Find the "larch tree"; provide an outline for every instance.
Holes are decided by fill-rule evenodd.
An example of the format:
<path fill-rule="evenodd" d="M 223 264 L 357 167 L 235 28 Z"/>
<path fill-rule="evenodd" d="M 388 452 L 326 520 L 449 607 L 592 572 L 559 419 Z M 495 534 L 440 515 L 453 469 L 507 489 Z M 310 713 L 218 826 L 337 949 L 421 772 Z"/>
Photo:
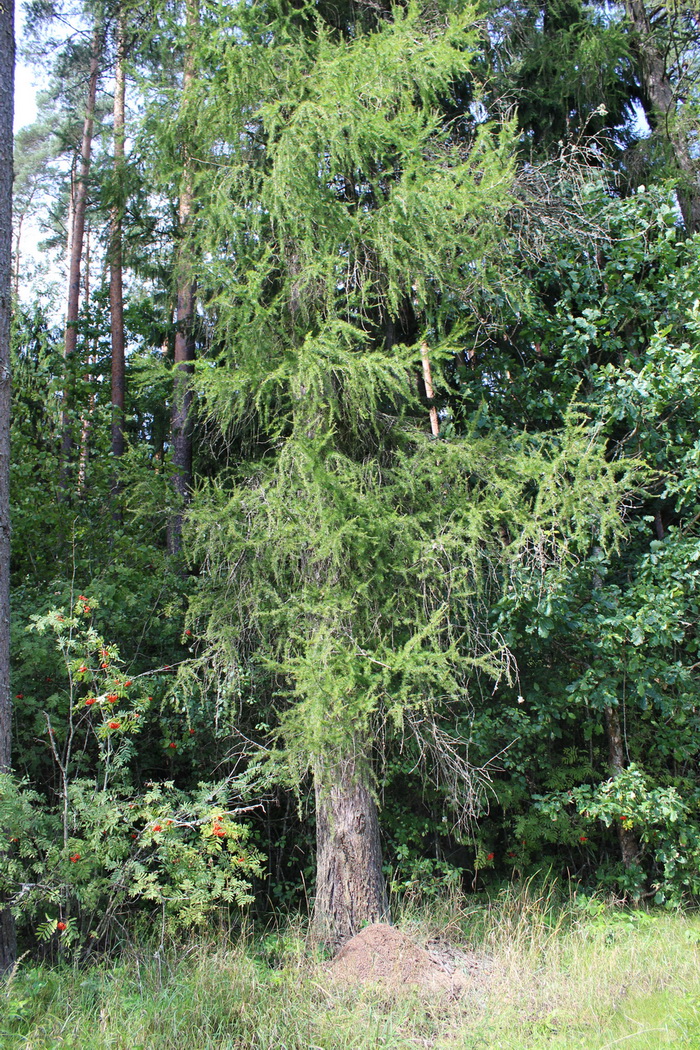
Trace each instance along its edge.
<path fill-rule="evenodd" d="M 245 9 L 221 6 L 217 26 L 208 26 L 197 90 L 197 274 L 215 356 L 198 368 L 197 389 L 205 412 L 235 456 L 195 492 L 184 543 L 200 569 L 200 593 L 192 607 L 222 692 L 250 666 L 267 679 L 277 720 L 267 761 L 286 782 L 313 779 L 317 846 L 314 925 L 320 938 L 335 946 L 388 911 L 380 844 L 376 770 L 386 736 L 415 734 L 436 766 L 455 776 L 454 805 L 473 815 L 479 808 L 478 779 L 449 730 L 456 709 L 468 715 L 475 680 L 509 673 L 509 653 L 485 615 L 489 596 L 507 583 L 511 567 L 555 559 L 615 530 L 626 468 L 607 464 L 603 448 L 576 418 L 546 439 L 450 436 L 449 419 L 429 416 L 419 388 L 437 410 L 444 387 L 440 365 L 462 350 L 477 319 L 479 290 L 494 280 L 513 173 L 511 127 L 479 120 L 479 106 L 468 108 L 458 133 L 443 108 L 457 84 L 472 83 L 478 40 L 474 11 L 444 12 L 397 8 L 367 32 L 357 22 L 346 35 L 323 23 L 313 5 L 286 9 L 283 5 Z"/>
<path fill-rule="evenodd" d="M 11 390 L 10 338 L 12 291 L 11 280 L 14 80 L 15 39 L 14 34 L 14 0 L 0 0 L 0 774 L 9 773 L 11 765 L 12 712 L 10 686 L 10 553 L 11 541 L 10 506 L 10 424 Z M 0 899 L 0 975 L 7 972 L 14 964 L 16 952 L 13 915 Z"/>

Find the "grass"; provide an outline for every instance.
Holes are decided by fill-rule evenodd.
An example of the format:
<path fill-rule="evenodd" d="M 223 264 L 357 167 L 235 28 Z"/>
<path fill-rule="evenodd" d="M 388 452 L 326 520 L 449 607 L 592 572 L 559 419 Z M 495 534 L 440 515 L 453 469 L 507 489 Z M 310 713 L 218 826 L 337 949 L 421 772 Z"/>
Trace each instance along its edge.
<path fill-rule="evenodd" d="M 259 937 L 241 936 L 235 944 L 203 942 L 159 952 L 131 949 L 118 960 L 84 969 L 34 966 L 26 958 L 0 992 L 0 1050 L 306 1050 L 417 1050 L 497 1050 L 649 1050 L 666 1047 L 700 1050 L 700 917 L 693 914 L 633 913 L 597 900 L 558 902 L 552 889 L 540 892 L 531 884 L 504 892 L 496 901 L 476 907 L 466 898 L 425 909 L 405 909 L 398 924 L 419 943 L 436 937 L 483 954 L 489 968 L 473 992 L 455 1001 L 414 991 L 397 995 L 380 988 L 341 988 L 329 982 L 322 959 L 308 947 L 300 923 Z"/>

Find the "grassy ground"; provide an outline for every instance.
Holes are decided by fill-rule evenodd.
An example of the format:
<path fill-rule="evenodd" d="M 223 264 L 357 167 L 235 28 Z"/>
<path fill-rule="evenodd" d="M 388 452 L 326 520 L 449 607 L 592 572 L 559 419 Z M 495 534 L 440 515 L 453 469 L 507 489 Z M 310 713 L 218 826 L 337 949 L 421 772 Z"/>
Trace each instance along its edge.
<path fill-rule="evenodd" d="M 700 1048 L 700 916 L 629 912 L 597 901 L 561 903 L 527 888 L 508 892 L 489 905 L 475 907 L 464 901 L 439 909 L 404 914 L 399 925 L 419 943 L 438 936 L 462 948 L 483 952 L 489 969 L 473 992 L 455 1001 L 414 992 L 394 995 L 377 988 L 335 988 L 297 926 L 226 946 L 203 942 L 159 952 L 130 949 L 118 963 L 96 965 L 86 969 L 35 967 L 25 958 L 10 982 L 0 989 L 0 1050 L 248 1050 L 412 1050 L 416 1048 L 534 1050 Z"/>

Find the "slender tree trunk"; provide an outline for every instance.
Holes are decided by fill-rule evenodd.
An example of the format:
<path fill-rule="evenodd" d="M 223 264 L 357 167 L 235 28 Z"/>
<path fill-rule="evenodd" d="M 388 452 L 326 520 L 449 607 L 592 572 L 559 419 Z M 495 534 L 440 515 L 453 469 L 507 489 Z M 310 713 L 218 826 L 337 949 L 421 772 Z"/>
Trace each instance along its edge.
<path fill-rule="evenodd" d="M 319 939 L 336 949 L 368 923 L 387 921 L 389 912 L 382 863 L 377 806 L 371 791 L 368 760 L 360 750 L 344 755 L 327 756 L 317 759 L 314 771 L 316 808 L 317 869 L 314 926 Z"/>
<path fill-rule="evenodd" d="M 613 778 L 618 776 L 623 772 L 627 765 L 623 734 L 620 722 L 618 706 L 608 705 L 604 708 L 604 723 L 606 740 L 608 748 L 609 769 Z M 633 832 L 625 827 L 621 822 L 617 828 L 618 838 L 622 860 L 626 867 L 630 867 L 636 860 L 639 854 L 639 844 Z M 602 586 L 602 580 L 600 575 L 596 572 L 593 577 L 594 593 L 600 593 Z M 595 548 L 595 554 L 601 554 L 600 548 Z"/>
<path fill-rule="evenodd" d="M 14 259 L 13 294 L 16 301 L 19 295 L 20 272 L 21 256 L 21 239 L 22 231 L 25 215 L 24 211 L 19 217 L 17 222 L 15 238 Z"/>
<path fill-rule="evenodd" d="M 88 403 L 81 417 L 80 450 L 78 464 L 77 491 L 82 492 L 86 483 L 90 448 L 89 447 L 90 435 L 95 406 L 95 393 L 91 392 L 88 399 Z M 84 300 L 89 303 L 90 295 L 90 224 L 88 223 L 85 236 Z M 88 354 L 87 363 L 89 367 L 96 362 L 96 338 L 92 350 Z M 91 375 L 87 375 L 87 382 L 92 383 L 95 378 Z"/>
<path fill-rule="evenodd" d="M 421 354 L 424 384 L 427 399 L 429 403 L 429 414 L 432 434 L 435 438 L 439 436 L 439 423 L 437 410 L 434 404 L 434 394 L 428 346 L 424 341 L 421 345 Z"/>
<path fill-rule="evenodd" d="M 125 18 L 123 9 L 120 5 L 118 17 L 114 101 L 114 168 L 117 199 L 111 210 L 110 221 L 110 314 L 112 363 L 111 386 L 112 416 L 112 455 L 117 458 L 123 456 L 124 448 L 125 367 L 125 346 L 123 312 L 122 204 L 125 130 Z"/>
<path fill-rule="evenodd" d="M 659 46 L 658 39 L 643 0 L 626 0 L 625 4 L 628 17 L 634 29 L 633 45 L 639 60 L 645 96 L 645 110 L 650 126 L 664 137 L 670 145 L 680 175 L 678 198 L 687 232 L 692 233 L 700 231 L 700 165 L 691 152 L 689 135 L 679 125 L 676 110 L 676 96 L 668 72 L 665 51 Z"/>
<path fill-rule="evenodd" d="M 179 205 L 179 221 L 180 243 L 176 265 L 177 299 L 174 356 L 174 382 L 171 424 L 173 452 L 174 483 L 179 505 L 169 524 L 168 537 L 168 549 L 173 555 L 180 551 L 183 516 L 191 495 L 192 485 L 192 431 L 191 408 L 192 400 L 191 379 L 195 354 L 195 344 L 193 327 L 195 308 L 195 283 L 192 277 L 187 238 L 192 217 L 194 200 L 192 162 L 187 152 L 183 159 L 183 173 Z M 183 81 L 182 110 L 188 110 L 195 77 L 195 65 L 194 50 L 199 22 L 199 0 L 186 0 L 186 22 L 187 40 Z"/>
<path fill-rule="evenodd" d="M 10 545 L 11 532 L 9 491 L 10 455 L 11 367 L 10 353 L 12 238 L 13 121 L 14 101 L 14 0 L 0 0 L 0 772 L 9 772 L 11 767 L 11 742 L 12 714 L 10 684 Z M 0 901 L 0 976 L 12 968 L 16 957 L 15 929 L 11 910 Z"/>
<path fill-rule="evenodd" d="M 626 767 L 626 760 L 623 737 L 619 716 L 619 710 L 616 706 L 608 705 L 604 711 L 606 735 L 608 747 L 610 769 L 613 777 L 618 776 Z M 634 833 L 620 822 L 617 829 L 618 837 L 622 859 L 626 867 L 630 867 L 637 860 L 639 853 L 639 843 Z"/>
<path fill-rule="evenodd" d="M 73 215 L 70 227 L 70 250 L 64 350 L 65 360 L 70 361 L 76 350 L 81 278 L 81 267 L 87 199 L 87 186 L 90 164 L 97 84 L 102 47 L 102 28 L 96 23 L 93 35 L 85 118 L 82 138 L 79 171 L 73 196 Z M 72 450 L 73 442 L 67 397 L 64 393 L 64 407 L 62 415 L 62 429 L 63 471 L 67 472 L 69 456 Z"/>
<path fill-rule="evenodd" d="M 75 191 L 76 178 L 75 177 L 75 159 L 71 167 L 67 215 L 66 222 L 66 257 L 68 261 L 68 276 L 66 286 L 66 303 L 68 303 L 70 283 L 70 262 L 72 254 L 73 237 L 74 229 L 74 213 Z"/>
<path fill-rule="evenodd" d="M 90 434 L 95 407 L 95 393 L 90 393 L 87 407 L 81 418 L 80 451 L 78 467 L 77 488 L 78 493 L 82 492 L 86 485 L 89 454 L 89 448 Z M 96 357 L 91 353 L 88 359 L 88 365 L 95 364 Z M 93 376 L 88 378 L 92 380 Z"/>
<path fill-rule="evenodd" d="M 20 211 L 18 211 L 16 198 L 13 204 L 13 223 L 15 227 L 15 232 L 13 256 L 13 298 L 18 301 L 19 293 L 21 266 L 21 238 L 25 220 L 30 211 L 37 191 L 39 187 L 39 182 L 37 178 L 32 184 L 31 192 L 24 198 Z"/>

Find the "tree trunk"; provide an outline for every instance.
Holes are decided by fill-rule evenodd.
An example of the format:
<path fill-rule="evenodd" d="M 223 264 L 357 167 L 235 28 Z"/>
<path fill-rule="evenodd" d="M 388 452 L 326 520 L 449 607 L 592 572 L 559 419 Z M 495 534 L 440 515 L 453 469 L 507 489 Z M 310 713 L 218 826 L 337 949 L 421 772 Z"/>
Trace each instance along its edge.
<path fill-rule="evenodd" d="M 11 533 L 9 492 L 10 463 L 11 360 L 10 356 L 11 290 L 13 139 L 14 83 L 14 0 L 0 0 L 0 772 L 9 772 L 11 765 L 11 742 L 12 714 L 10 684 L 10 540 Z M 0 902 L 0 974 L 6 973 L 14 965 L 16 954 L 14 922 L 10 910 Z"/>
<path fill-rule="evenodd" d="M 370 787 L 368 761 L 362 753 L 356 751 L 351 754 L 320 758 L 316 762 L 314 771 L 316 810 L 317 869 L 314 926 L 318 939 L 336 949 L 367 924 L 388 920 L 388 902 L 383 874 L 377 808 Z"/>
<path fill-rule="evenodd" d="M 608 749 L 609 769 L 613 778 L 618 776 L 623 772 L 627 765 L 623 735 L 617 706 L 607 705 L 604 709 L 604 719 L 605 733 Z M 617 828 L 617 832 L 621 855 L 624 865 L 628 868 L 635 863 L 639 855 L 639 844 L 635 835 L 620 822 Z M 602 587 L 602 579 L 596 571 L 593 577 L 594 593 L 599 593 Z M 595 554 L 601 554 L 600 548 L 595 548 Z"/>
<path fill-rule="evenodd" d="M 618 707 L 608 706 L 604 710 L 606 735 L 607 739 L 610 769 L 613 777 L 618 776 L 626 767 L 624 744 L 622 732 L 620 724 Z M 639 844 L 635 834 L 620 823 L 617 829 L 618 837 L 623 864 L 628 868 L 635 863 L 639 855 Z"/>
<path fill-rule="evenodd" d="M 76 349 L 81 277 L 81 266 L 87 198 L 87 181 L 89 173 L 96 95 L 102 44 L 102 31 L 100 25 L 96 23 L 93 35 L 85 118 L 82 139 L 79 172 L 73 197 L 73 210 L 72 223 L 69 229 L 70 243 L 69 273 L 64 348 L 65 359 L 70 361 Z M 65 392 L 62 416 L 62 444 L 64 481 L 73 442 L 69 411 L 68 396 Z"/>
<path fill-rule="evenodd" d="M 26 212 L 22 212 L 18 218 L 15 237 L 14 260 L 13 294 L 16 301 L 19 296 L 20 273 L 21 253 L 21 238 L 23 225 Z"/>
<path fill-rule="evenodd" d="M 87 405 L 82 414 L 79 449 L 77 487 L 77 492 L 81 494 L 86 484 L 90 448 L 89 443 L 95 407 L 95 394 L 93 390 L 89 395 Z M 84 300 L 89 303 L 90 295 L 90 224 L 88 224 L 85 237 Z M 94 342 L 92 349 L 88 352 L 87 361 L 88 367 L 92 366 L 97 360 L 97 338 L 93 336 Z M 94 378 L 90 373 L 87 377 L 88 383 L 93 384 Z"/>
<path fill-rule="evenodd" d="M 183 174 L 178 213 L 179 219 L 180 244 L 176 266 L 177 302 L 174 356 L 174 381 L 171 426 L 173 451 L 174 483 L 179 505 L 169 524 L 168 535 L 168 549 L 172 555 L 180 551 L 183 516 L 191 495 L 192 483 L 192 436 L 191 405 L 192 401 L 191 380 L 195 355 L 195 344 L 193 328 L 195 304 L 195 284 L 191 276 L 186 239 L 193 211 L 193 186 L 192 163 L 189 154 L 185 153 L 183 160 Z M 199 0 L 187 0 L 186 8 L 187 36 L 183 82 L 182 110 L 187 110 L 195 75 L 194 47 L 199 20 Z"/>
<path fill-rule="evenodd" d="M 124 451 L 125 363 L 125 348 L 123 310 L 123 277 L 122 236 L 124 145 L 125 139 L 125 15 L 120 5 L 118 16 L 113 120 L 114 124 L 114 168 L 117 199 L 112 207 L 110 217 L 110 315 L 112 359 L 111 386 L 112 417 L 111 446 L 112 456 L 120 458 Z"/>
<path fill-rule="evenodd" d="M 428 346 L 426 342 L 422 342 L 421 347 L 421 354 L 424 384 L 426 395 L 429 405 L 429 415 L 431 426 L 431 430 L 433 437 L 439 437 L 439 422 L 437 410 L 434 403 L 434 393 L 429 356 Z"/>
<path fill-rule="evenodd" d="M 67 304 L 70 294 L 70 262 L 72 254 L 74 219 L 75 189 L 76 184 L 75 169 L 75 158 L 73 158 L 70 175 L 68 205 L 66 221 L 66 257 L 68 261 L 68 275 L 65 293 Z"/>
<path fill-rule="evenodd" d="M 667 52 L 659 46 L 658 39 L 643 0 L 626 0 L 626 12 L 634 29 L 633 46 L 638 57 L 645 96 L 645 111 L 650 126 L 661 134 L 669 144 L 680 175 L 678 199 L 686 228 L 689 234 L 700 230 L 700 167 L 697 160 L 691 153 L 689 136 L 678 124 L 676 109 L 676 96 L 669 74 L 666 60 Z"/>

